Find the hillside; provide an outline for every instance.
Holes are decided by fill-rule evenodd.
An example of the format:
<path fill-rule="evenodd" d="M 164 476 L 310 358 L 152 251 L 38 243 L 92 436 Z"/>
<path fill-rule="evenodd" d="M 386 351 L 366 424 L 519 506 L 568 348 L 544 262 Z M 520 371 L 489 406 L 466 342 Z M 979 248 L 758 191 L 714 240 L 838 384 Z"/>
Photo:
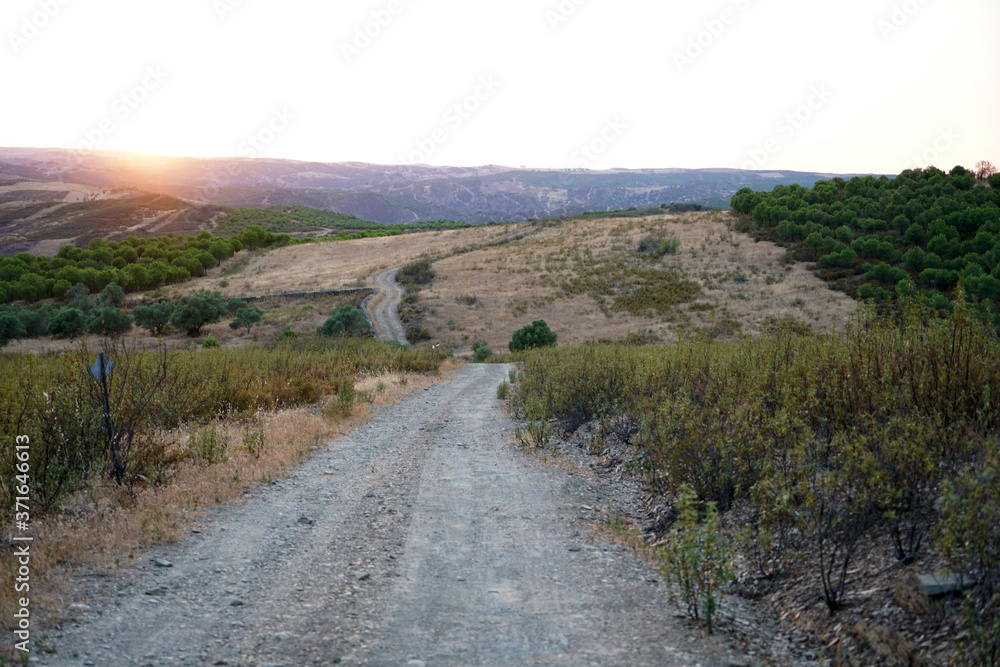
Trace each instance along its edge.
<path fill-rule="evenodd" d="M 558 170 L 520 169 L 494 165 L 478 167 L 387 166 L 359 163 L 316 163 L 287 160 L 230 158 L 208 159 L 163 157 L 105 152 L 77 153 L 69 150 L 0 148 L 0 183 L 24 180 L 81 184 L 98 189 L 125 187 L 166 194 L 194 203 L 229 207 L 297 205 L 336 211 L 385 224 L 444 219 L 481 223 L 495 220 L 516 221 L 636 207 L 653 207 L 672 202 L 699 202 L 726 209 L 733 194 L 742 187 L 764 190 L 780 184 L 810 185 L 833 174 L 794 172 L 758 172 L 729 169 Z"/>
<path fill-rule="evenodd" d="M 767 194 L 741 190 L 733 199 L 733 208 L 742 218 L 737 226 L 759 239 L 773 240 L 788 247 L 796 260 L 816 262 L 817 274 L 837 288 L 853 296 L 885 303 L 919 290 L 941 311 L 951 311 L 960 281 L 968 295 L 996 314 L 1000 299 L 1000 179 L 994 175 L 989 184 L 961 166 L 947 173 L 934 168 L 905 171 L 894 179 L 868 177 L 817 183 L 814 188 L 777 187 Z"/>

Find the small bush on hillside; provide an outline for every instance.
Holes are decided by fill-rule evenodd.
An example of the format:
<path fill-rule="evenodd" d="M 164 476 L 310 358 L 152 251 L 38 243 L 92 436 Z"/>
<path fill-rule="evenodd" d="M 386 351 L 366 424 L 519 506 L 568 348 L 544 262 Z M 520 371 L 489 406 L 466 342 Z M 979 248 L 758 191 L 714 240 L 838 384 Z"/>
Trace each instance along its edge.
<path fill-rule="evenodd" d="M 345 305 L 336 310 L 317 330 L 318 334 L 329 336 L 341 335 L 350 336 L 362 336 L 369 333 L 369 327 L 364 312 L 359 308 L 349 305 Z"/>
<path fill-rule="evenodd" d="M 432 337 L 429 330 L 424 326 L 408 326 L 406 332 L 407 340 L 411 343 L 416 343 L 430 340 Z"/>
<path fill-rule="evenodd" d="M 639 253 L 657 257 L 661 257 L 667 254 L 675 254 L 679 248 L 679 239 L 675 236 L 670 236 L 665 238 L 649 235 L 641 240 L 638 249 Z"/>
<path fill-rule="evenodd" d="M 220 347 L 220 342 L 215 336 L 215 335 L 210 333 L 205 339 L 202 344 L 203 349 L 211 349 Z"/>
<path fill-rule="evenodd" d="M 485 341 L 481 340 L 476 340 L 473 344 L 472 348 L 473 350 L 473 363 L 482 363 L 494 354 Z"/>
<path fill-rule="evenodd" d="M 405 286 L 424 286 L 432 283 L 436 275 L 431 265 L 431 260 L 425 259 L 405 265 L 399 271 L 396 278 L 397 282 Z"/>
<path fill-rule="evenodd" d="M 530 349 L 556 346 L 557 342 L 557 334 L 551 331 L 544 320 L 536 320 L 530 325 L 524 327 L 515 332 L 511 341 L 508 346 L 511 352 L 516 352 Z"/>

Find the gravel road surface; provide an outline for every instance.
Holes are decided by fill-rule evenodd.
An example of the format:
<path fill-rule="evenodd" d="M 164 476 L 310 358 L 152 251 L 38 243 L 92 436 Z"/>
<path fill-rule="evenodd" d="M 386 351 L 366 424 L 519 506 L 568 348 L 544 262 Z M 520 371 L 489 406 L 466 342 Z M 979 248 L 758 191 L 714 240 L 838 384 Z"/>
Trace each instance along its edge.
<path fill-rule="evenodd" d="M 375 276 L 375 282 L 381 293 L 377 298 L 372 300 L 373 305 L 371 316 L 381 340 L 396 340 L 403 343 L 407 342 L 404 326 L 398 315 L 398 307 L 405 292 L 395 279 L 400 267 L 396 267 L 380 273 Z"/>
<path fill-rule="evenodd" d="M 468 365 L 456 371 L 452 379 L 406 398 L 349 435 L 327 443 L 287 478 L 253 491 L 243 502 L 216 510 L 184 541 L 151 549 L 142 566 L 119 576 L 80 578 L 81 596 L 66 603 L 75 619 L 48 633 L 59 652 L 37 656 L 44 665 L 230 665 L 263 666 L 336 665 L 659 665 L 727 665 L 731 653 L 721 637 L 710 638 L 676 615 L 656 572 L 628 550 L 602 540 L 593 527 L 594 508 L 603 501 L 591 477 L 546 464 L 516 449 L 511 420 L 501 409 L 494 390 L 509 370 L 502 365 Z"/>

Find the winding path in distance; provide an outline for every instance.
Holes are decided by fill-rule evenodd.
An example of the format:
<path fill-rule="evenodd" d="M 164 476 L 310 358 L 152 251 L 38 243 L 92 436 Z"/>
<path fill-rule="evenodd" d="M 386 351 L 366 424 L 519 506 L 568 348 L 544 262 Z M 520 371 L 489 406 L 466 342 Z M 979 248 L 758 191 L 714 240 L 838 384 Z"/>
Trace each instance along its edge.
<path fill-rule="evenodd" d="M 370 315 L 375 326 L 378 339 L 383 340 L 396 340 L 402 343 L 407 343 L 405 328 L 399 317 L 398 310 L 404 291 L 395 280 L 397 274 L 401 267 L 397 267 L 381 272 L 375 276 L 375 282 L 380 294 L 369 303 L 371 311 Z"/>

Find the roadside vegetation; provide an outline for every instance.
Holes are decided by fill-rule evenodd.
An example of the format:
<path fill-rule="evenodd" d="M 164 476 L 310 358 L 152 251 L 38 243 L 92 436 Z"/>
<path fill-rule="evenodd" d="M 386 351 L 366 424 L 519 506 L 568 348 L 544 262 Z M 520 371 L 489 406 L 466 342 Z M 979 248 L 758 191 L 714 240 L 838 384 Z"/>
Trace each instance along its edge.
<path fill-rule="evenodd" d="M 431 339 L 431 333 L 425 325 L 425 317 L 429 309 L 421 300 L 420 291 L 432 285 L 436 274 L 429 259 L 423 259 L 405 265 L 397 272 L 396 281 L 405 288 L 405 293 L 398 307 L 398 313 L 406 331 L 407 340 L 412 344 L 423 342 Z"/>
<path fill-rule="evenodd" d="M 23 478 L 28 494 L 19 485 L 14 455 L 0 459 L 0 505 L 8 509 L 6 522 L 13 520 L 14 498 L 22 494 L 31 498 L 32 533 L 39 548 L 32 554 L 32 617 L 66 608 L 64 603 L 49 599 L 62 575 L 84 565 L 112 571 L 125 564 L 147 544 L 180 539 L 185 525 L 203 509 L 237 498 L 247 487 L 279 477 L 323 440 L 366 413 L 368 406 L 427 385 L 444 357 L 428 350 L 418 351 L 358 337 L 278 334 L 266 344 L 241 348 L 169 350 L 164 347 L 145 348 L 128 338 L 106 342 L 108 397 L 105 405 L 101 383 L 90 373 L 99 354 L 84 344 L 58 355 L 0 354 L 0 438 L 12 443 L 16 435 L 30 438 L 30 473 Z M 7 630 L 16 604 L 13 578 L 16 572 L 10 552 L 0 556 L 0 606 Z"/>
<path fill-rule="evenodd" d="M 1000 411 L 994 395 L 1000 383 L 1000 345 L 995 332 L 958 293 L 952 311 L 941 317 L 930 298 L 905 299 L 898 314 L 879 316 L 872 306 L 862 309 L 845 333 L 825 336 L 803 335 L 783 326 L 774 333 L 735 342 L 711 342 L 704 336 L 684 338 L 674 347 L 595 344 L 526 352 L 510 406 L 541 437 L 549 437 L 544 425 L 553 423 L 566 434 L 586 424 L 597 424 L 601 433 L 634 450 L 634 460 L 652 491 L 673 495 L 686 489 L 733 519 L 726 524 L 729 544 L 739 548 L 755 586 L 776 587 L 800 574 L 811 579 L 815 596 L 830 614 L 838 613 L 866 578 L 885 568 L 904 567 L 942 549 L 951 556 L 950 567 L 972 585 L 959 664 L 990 664 L 1000 657 L 998 566 L 995 526 L 1000 517 L 1000 501 L 988 495 L 1000 473 L 998 434 Z M 881 558 L 857 562 L 863 545 Z M 975 539 L 988 523 L 993 539 Z M 859 573 L 862 564 L 877 569 Z"/>

